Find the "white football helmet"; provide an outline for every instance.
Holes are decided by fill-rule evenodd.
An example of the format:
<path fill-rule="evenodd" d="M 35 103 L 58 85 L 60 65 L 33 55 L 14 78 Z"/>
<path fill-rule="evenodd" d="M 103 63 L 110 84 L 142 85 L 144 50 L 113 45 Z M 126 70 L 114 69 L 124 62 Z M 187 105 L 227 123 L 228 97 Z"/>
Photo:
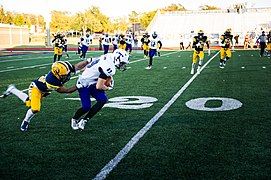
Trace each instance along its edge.
<path fill-rule="evenodd" d="M 113 52 L 114 62 L 114 63 L 117 69 L 119 69 L 123 71 L 126 70 L 126 65 L 129 64 L 129 55 L 125 50 L 121 49 L 117 49 Z"/>

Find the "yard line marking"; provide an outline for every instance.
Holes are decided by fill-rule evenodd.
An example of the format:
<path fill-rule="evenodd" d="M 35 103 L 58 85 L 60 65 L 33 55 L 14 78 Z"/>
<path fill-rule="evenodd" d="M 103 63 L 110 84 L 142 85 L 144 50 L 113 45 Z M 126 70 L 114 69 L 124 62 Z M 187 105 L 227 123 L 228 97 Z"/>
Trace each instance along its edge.
<path fill-rule="evenodd" d="M 213 59 L 220 53 L 218 51 L 214 56 L 209 59 L 202 67 L 200 71 L 193 75 L 191 79 L 172 97 L 168 103 L 164 105 L 164 106 L 148 123 L 134 136 L 131 139 L 117 155 L 106 164 L 96 176 L 93 180 L 102 180 L 106 178 L 106 177 L 118 164 L 129 152 L 145 134 L 158 120 L 167 110 L 177 99 L 187 88 L 200 73 L 211 61 Z"/>
<path fill-rule="evenodd" d="M 49 58 L 48 56 L 42 57 L 38 57 L 32 58 L 34 57 L 28 58 L 17 59 L 11 60 L 0 60 L 0 63 L 9 62 L 23 61 L 28 60 L 39 59 L 52 58 L 53 59 L 51 54 Z"/>
<path fill-rule="evenodd" d="M 30 69 L 38 67 L 52 65 L 52 63 L 49 63 L 45 64 L 35 65 L 29 66 L 18 68 L 13 69 L 1 70 L 0 73 L 4 72 L 8 72 L 13 71 L 25 69 Z M 78 61 L 80 61 L 80 59 L 75 59 L 77 60 L 69 60 L 69 62 Z"/>
<path fill-rule="evenodd" d="M 53 63 L 48 63 L 46 64 L 36 65 L 24 67 L 12 69 L 2 70 L 0 70 L 0 73 L 5 72 L 15 71 L 18 70 L 28 69 L 44 66 L 50 65 Z M 146 60 L 144 59 L 145 58 L 141 59 L 130 62 L 130 64 L 141 61 Z M 172 53 L 167 53 L 163 55 L 160 56 L 164 56 L 175 53 L 177 52 L 170 52 Z M 69 60 L 69 62 L 78 61 L 80 61 L 80 59 L 75 59 L 77 60 Z"/>
<path fill-rule="evenodd" d="M 130 62 L 129 64 L 136 63 L 134 62 L 139 62 L 145 60 L 149 60 L 147 59 L 144 58 L 136 60 Z M 163 54 L 159 57 L 164 56 L 165 56 L 179 52 L 177 51 L 173 51 L 175 52 L 165 53 L 167 54 Z M 157 58 L 160 56 L 156 56 L 153 58 Z"/>

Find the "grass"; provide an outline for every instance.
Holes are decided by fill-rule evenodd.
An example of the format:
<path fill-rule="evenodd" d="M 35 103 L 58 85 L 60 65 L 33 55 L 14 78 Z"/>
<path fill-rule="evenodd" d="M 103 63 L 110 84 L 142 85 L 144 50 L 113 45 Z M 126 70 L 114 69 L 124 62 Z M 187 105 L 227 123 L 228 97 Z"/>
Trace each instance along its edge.
<path fill-rule="evenodd" d="M 143 137 L 108 176 L 108 179 L 237 179 L 269 179 L 271 163 L 270 150 L 270 134 L 271 120 L 270 107 L 271 69 L 270 58 L 259 58 L 258 51 L 236 51 L 224 69 L 218 68 L 219 56 L 215 57 L 188 87 L 184 92 Z M 88 123 L 84 131 L 73 131 L 70 127 L 70 120 L 76 110 L 80 105 L 80 101 L 72 101 L 64 98 L 76 98 L 79 94 L 62 95 L 54 92 L 43 100 L 41 112 L 33 118 L 28 132 L 24 133 L 20 132 L 19 127 L 27 109 L 16 97 L 12 96 L 5 99 L 0 99 L 1 119 L 0 171 L 1 179 L 85 179 L 94 178 L 100 171 L 155 114 L 163 107 L 191 77 L 190 73 L 192 52 L 162 52 L 163 56 L 155 59 L 153 69 L 145 70 L 148 62 L 144 60 L 130 64 L 130 69 L 124 72 L 118 72 L 115 76 L 115 86 L 113 91 L 107 92 L 109 98 L 127 96 L 144 96 L 153 97 L 158 99 L 151 107 L 142 109 L 121 109 L 105 107 Z M 7 72 L 0 72 L 0 91 L 4 91 L 8 84 L 14 83 L 20 89 L 26 89 L 32 80 L 48 72 L 52 61 L 52 54 L 33 54 L 0 57 L 0 71 L 11 69 Z M 242 107 L 231 111 L 209 112 L 189 109 L 185 104 L 189 100 L 204 97 L 223 97 L 236 99 L 242 102 Z M 206 102 L 205 106 L 211 108 L 221 107 L 222 101 L 215 100 Z M 131 62 L 142 58 L 142 53 L 132 53 Z M 42 64 L 49 64 L 34 68 L 13 70 L 13 69 Z M 71 62 L 75 63 L 80 61 L 76 55 L 72 55 Z M 90 52 L 88 56 L 97 56 L 102 52 Z M 68 82 L 67 87 L 75 84 L 76 78 Z M 211 57 L 205 56 L 205 62 Z M 131 105 L 139 105 L 136 101 Z"/>

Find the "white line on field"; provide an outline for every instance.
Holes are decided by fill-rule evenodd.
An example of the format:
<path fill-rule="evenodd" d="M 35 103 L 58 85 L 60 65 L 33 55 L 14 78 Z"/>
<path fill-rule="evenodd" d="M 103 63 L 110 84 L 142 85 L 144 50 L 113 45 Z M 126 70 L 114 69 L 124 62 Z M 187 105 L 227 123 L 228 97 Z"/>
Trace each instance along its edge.
<path fill-rule="evenodd" d="M 9 69 L 4 70 L 0 70 L 0 73 L 5 72 L 15 71 L 18 70 L 28 69 L 44 66 L 50 65 L 53 63 L 46 63 L 48 64 L 44 64 L 29 66 L 19 68 Z M 130 62 L 130 64 L 141 61 L 145 60 L 147 59 L 140 59 L 138 60 L 137 60 Z M 178 52 L 169 52 L 171 53 L 167 53 L 160 56 L 165 56 L 171 54 L 176 53 Z M 70 62 L 77 61 L 81 61 L 78 59 L 74 60 L 67 60 Z"/>
<path fill-rule="evenodd" d="M 102 180 L 106 178 L 106 177 L 118 164 L 129 152 L 134 146 L 145 134 L 158 120 L 167 110 L 177 99 L 187 88 L 199 74 L 200 73 L 195 73 L 192 77 L 168 102 L 143 128 L 134 136 L 132 138 L 118 154 L 104 166 L 94 179 L 95 180 Z M 202 71 L 211 61 L 213 59 L 220 53 L 218 51 L 214 56 L 209 59 L 203 66 L 200 71 Z"/>
<path fill-rule="evenodd" d="M 0 73 L 4 72 L 17 71 L 15 70 L 29 69 L 38 67 L 52 65 L 52 63 L 48 63 L 44 64 L 36 65 L 29 66 L 18 68 L 3 70 L 1 70 Z M 69 62 L 78 61 L 80 61 L 80 59 L 75 59 L 77 60 L 69 60 Z"/>

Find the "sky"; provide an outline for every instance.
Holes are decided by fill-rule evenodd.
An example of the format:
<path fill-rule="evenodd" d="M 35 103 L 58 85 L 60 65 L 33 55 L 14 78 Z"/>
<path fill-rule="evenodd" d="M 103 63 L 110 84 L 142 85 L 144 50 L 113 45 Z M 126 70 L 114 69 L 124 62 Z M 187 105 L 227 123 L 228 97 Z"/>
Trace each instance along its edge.
<path fill-rule="evenodd" d="M 271 7 L 271 0 L 0 0 L 0 5 L 3 5 L 4 9 L 10 11 L 15 12 L 30 13 L 35 14 L 48 15 L 51 10 L 55 10 L 66 11 L 73 13 L 82 12 L 92 6 L 98 6 L 102 12 L 109 17 L 114 18 L 118 17 L 127 16 L 133 10 L 139 13 L 155 10 L 158 8 L 162 8 L 174 3 L 175 4 L 181 3 L 186 9 L 191 10 L 196 10 L 201 5 L 213 5 L 225 9 L 232 4 L 237 3 L 242 3 L 247 2 L 248 6 L 259 7 Z"/>

